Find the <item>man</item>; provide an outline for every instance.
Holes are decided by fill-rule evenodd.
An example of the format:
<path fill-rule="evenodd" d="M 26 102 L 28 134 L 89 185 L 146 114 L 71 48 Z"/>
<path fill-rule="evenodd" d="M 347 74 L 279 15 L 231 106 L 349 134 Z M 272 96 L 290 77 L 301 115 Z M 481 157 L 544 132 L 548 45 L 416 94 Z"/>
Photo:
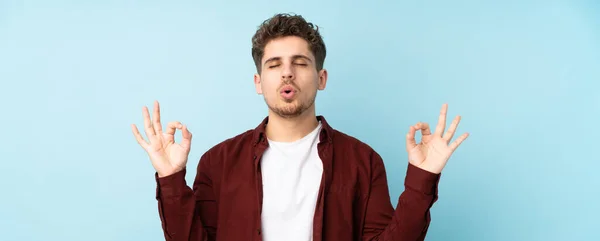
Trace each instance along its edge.
<path fill-rule="evenodd" d="M 178 122 L 169 122 L 164 133 L 161 124 L 159 103 L 155 102 L 152 120 L 147 107 L 143 108 L 145 134 L 150 141 L 144 140 L 134 124 L 132 130 L 138 142 L 147 152 L 156 171 L 158 208 L 166 240 L 178 241 L 191 240 L 219 240 L 223 241 L 256 240 L 276 241 L 283 240 L 321 241 L 364 240 L 424 240 L 430 221 L 429 209 L 437 199 L 437 185 L 441 172 L 452 153 L 467 136 L 463 135 L 450 143 L 459 122 L 458 116 L 444 134 L 447 105 L 443 105 L 435 132 L 431 132 L 428 123 L 418 123 L 410 127 L 406 137 L 409 162 L 405 182 L 405 190 L 400 197 L 395 211 L 390 201 L 384 164 L 380 156 L 368 145 L 329 126 L 323 116 L 316 116 L 314 103 L 317 91 L 326 88 L 327 72 L 323 67 L 326 50 L 318 29 L 298 15 L 278 14 L 263 23 L 252 38 L 252 53 L 257 69 L 254 79 L 257 94 L 263 95 L 268 108 L 268 115 L 257 127 L 217 144 L 201 156 L 193 186 L 188 188 L 185 180 L 186 166 L 192 135 L 185 125 Z M 182 130 L 182 143 L 173 142 L 176 129 Z M 419 129 L 423 135 L 421 143 L 415 143 L 415 134 Z"/>

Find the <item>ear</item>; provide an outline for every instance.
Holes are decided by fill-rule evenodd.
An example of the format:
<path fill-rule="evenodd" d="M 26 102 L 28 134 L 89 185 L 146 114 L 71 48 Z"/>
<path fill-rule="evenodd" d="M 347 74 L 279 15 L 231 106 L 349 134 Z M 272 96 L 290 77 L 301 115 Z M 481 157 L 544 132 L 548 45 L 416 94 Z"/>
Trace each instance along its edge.
<path fill-rule="evenodd" d="M 254 74 L 254 81 L 256 92 L 256 93 L 260 95 L 261 93 L 262 95 L 261 78 L 259 74 Z"/>
<path fill-rule="evenodd" d="M 325 89 L 328 77 L 328 73 L 326 69 L 321 69 L 323 70 L 319 71 L 319 77 L 318 90 L 323 90 Z"/>

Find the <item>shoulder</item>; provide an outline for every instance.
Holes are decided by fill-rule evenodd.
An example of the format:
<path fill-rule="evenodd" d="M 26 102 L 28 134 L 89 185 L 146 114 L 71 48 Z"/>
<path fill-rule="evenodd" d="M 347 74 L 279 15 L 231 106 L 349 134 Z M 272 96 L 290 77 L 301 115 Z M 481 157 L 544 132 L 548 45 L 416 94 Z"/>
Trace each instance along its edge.
<path fill-rule="evenodd" d="M 334 148 L 342 149 L 347 150 L 352 150 L 353 153 L 357 153 L 365 155 L 370 155 L 377 154 L 373 147 L 355 137 L 341 131 L 333 129 L 333 140 Z"/>
<path fill-rule="evenodd" d="M 350 182 L 367 189 L 362 189 L 361 193 L 368 193 L 368 188 L 372 185 L 373 181 L 385 174 L 385 166 L 382 158 L 376 150 L 370 145 L 356 137 L 340 131 L 335 130 L 332 137 L 333 145 L 333 168 L 342 176 L 346 176 L 342 179 L 353 180 Z"/>
<path fill-rule="evenodd" d="M 201 157 L 200 162 L 210 162 L 211 165 L 218 164 L 223 159 L 228 156 L 235 155 L 241 155 L 241 153 L 251 150 L 254 137 L 255 129 L 250 129 L 234 136 L 232 136 L 214 145 L 207 150 Z"/>
<path fill-rule="evenodd" d="M 343 160 L 341 165 L 343 165 L 349 168 L 356 168 L 361 172 L 367 173 L 369 175 L 375 170 L 385 169 L 384 161 L 378 152 L 370 145 L 358 139 L 358 138 L 338 130 L 334 130 L 333 135 L 333 153 L 337 160 Z"/>

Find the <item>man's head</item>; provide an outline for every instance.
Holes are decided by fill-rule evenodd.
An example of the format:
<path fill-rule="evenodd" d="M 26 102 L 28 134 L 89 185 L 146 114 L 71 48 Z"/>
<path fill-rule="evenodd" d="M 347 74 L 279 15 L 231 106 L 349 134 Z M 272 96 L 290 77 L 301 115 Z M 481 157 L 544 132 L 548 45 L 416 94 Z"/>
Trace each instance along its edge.
<path fill-rule="evenodd" d="M 252 38 L 252 54 L 257 70 L 254 80 L 257 93 L 262 94 L 270 110 L 280 116 L 288 118 L 298 116 L 308 110 L 314 110 L 314 103 L 317 91 L 325 88 L 327 77 L 327 72 L 323 67 L 326 54 L 326 48 L 317 27 L 305 20 L 301 15 L 278 14 L 263 23 Z"/>

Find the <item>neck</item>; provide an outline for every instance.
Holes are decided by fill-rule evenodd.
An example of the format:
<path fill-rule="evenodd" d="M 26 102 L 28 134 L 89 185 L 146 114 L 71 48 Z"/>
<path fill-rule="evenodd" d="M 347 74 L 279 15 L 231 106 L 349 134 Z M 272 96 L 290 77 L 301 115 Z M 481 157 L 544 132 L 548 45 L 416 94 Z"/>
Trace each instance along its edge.
<path fill-rule="evenodd" d="M 317 121 L 314 108 L 311 108 L 300 115 L 296 117 L 290 118 L 285 118 L 278 115 L 269 111 L 269 117 L 268 123 L 266 127 L 266 134 L 269 139 L 273 141 L 282 142 L 292 142 L 296 140 L 300 139 L 307 135 L 312 131 L 318 126 L 318 119 Z"/>

